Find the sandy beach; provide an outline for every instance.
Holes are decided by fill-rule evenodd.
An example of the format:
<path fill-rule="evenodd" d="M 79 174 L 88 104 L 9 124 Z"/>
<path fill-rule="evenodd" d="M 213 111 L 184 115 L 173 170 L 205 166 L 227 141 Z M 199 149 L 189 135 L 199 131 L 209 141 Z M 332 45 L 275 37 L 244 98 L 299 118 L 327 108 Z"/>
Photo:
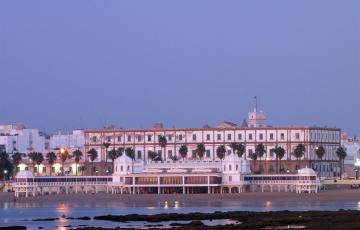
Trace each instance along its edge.
<path fill-rule="evenodd" d="M 116 201 L 123 202 L 147 202 L 178 201 L 184 201 L 188 203 L 193 201 L 202 202 L 218 200 L 229 201 L 233 200 L 256 201 L 261 201 L 265 202 L 268 200 L 275 201 L 304 201 L 302 200 L 322 202 L 341 201 L 360 201 L 360 190 L 352 189 L 335 189 L 333 190 L 328 190 L 322 191 L 317 194 L 302 194 L 279 192 L 272 192 L 274 193 L 267 192 L 263 193 L 257 192 L 252 193 L 228 194 L 188 194 L 184 195 L 180 194 L 164 195 L 151 194 L 131 195 L 109 194 L 104 193 L 92 194 L 65 194 L 40 196 L 24 198 L 16 198 L 16 202 L 33 202 L 40 203 L 64 201 L 69 202 L 75 201 L 78 203 L 84 202 L 85 203 L 94 201 L 99 202 L 103 201 L 106 202 Z M 0 203 L 7 202 L 14 202 L 14 193 L 0 193 Z"/>

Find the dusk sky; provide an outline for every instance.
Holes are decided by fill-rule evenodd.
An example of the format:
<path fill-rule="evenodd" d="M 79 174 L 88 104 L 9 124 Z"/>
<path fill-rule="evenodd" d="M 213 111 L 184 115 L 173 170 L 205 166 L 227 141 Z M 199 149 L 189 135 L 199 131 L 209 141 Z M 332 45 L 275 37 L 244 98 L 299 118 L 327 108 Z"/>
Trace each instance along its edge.
<path fill-rule="evenodd" d="M 22 122 L 27 126 L 51 133 L 59 130 L 66 131 L 76 128 L 99 128 L 109 124 L 118 127 L 148 127 L 155 122 L 163 122 L 166 127 L 200 127 L 206 124 L 213 125 L 225 120 L 241 123 L 248 111 L 254 107 L 254 95 L 259 97 L 259 108 L 265 111 L 268 125 L 315 125 L 341 128 L 352 135 L 360 135 L 360 0 L 334 1 L 209 1 L 24 1 L 0 0 L 0 85 L 1 99 L 0 124 Z"/>

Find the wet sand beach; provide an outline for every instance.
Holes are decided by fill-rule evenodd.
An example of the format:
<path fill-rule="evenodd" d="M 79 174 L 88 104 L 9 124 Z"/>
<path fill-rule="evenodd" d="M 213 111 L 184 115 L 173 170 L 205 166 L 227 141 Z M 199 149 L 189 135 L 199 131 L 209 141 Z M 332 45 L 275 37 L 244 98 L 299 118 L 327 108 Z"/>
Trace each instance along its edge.
<path fill-rule="evenodd" d="M 312 201 L 316 202 L 347 201 L 354 201 L 358 200 L 360 203 L 360 190 L 354 189 L 336 189 L 332 190 L 328 190 L 322 191 L 316 194 L 302 194 L 279 192 L 263 192 L 265 193 L 258 192 L 254 192 L 235 194 L 185 194 L 187 195 L 179 194 L 160 194 L 162 195 L 154 194 L 127 195 L 99 193 L 97 194 L 59 194 L 30 197 L 26 198 L 24 197 L 16 198 L 16 202 L 33 202 L 40 203 L 65 201 L 68 202 L 75 202 L 79 203 L 84 202 L 102 202 L 100 201 L 109 202 L 115 201 L 124 202 L 136 202 L 140 203 L 168 201 L 183 201 L 188 203 L 195 202 L 201 202 L 221 200 L 223 201 L 240 200 L 249 202 L 254 201 L 261 201 L 265 202 L 269 200 L 274 202 L 287 201 L 301 201 L 306 200 L 307 202 Z M 0 193 L 0 202 L 14 202 L 14 193 Z"/>

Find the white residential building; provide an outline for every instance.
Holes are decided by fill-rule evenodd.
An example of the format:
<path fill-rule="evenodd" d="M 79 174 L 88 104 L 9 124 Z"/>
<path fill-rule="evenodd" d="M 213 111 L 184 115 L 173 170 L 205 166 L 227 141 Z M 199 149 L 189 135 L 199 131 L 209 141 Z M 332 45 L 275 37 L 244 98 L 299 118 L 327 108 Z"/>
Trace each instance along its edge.
<path fill-rule="evenodd" d="M 50 149 L 54 150 L 55 149 L 63 148 L 70 149 L 83 149 L 85 142 L 84 130 L 73 130 L 72 133 L 67 134 L 63 134 L 60 132 L 57 134 L 52 135 L 50 138 Z"/>

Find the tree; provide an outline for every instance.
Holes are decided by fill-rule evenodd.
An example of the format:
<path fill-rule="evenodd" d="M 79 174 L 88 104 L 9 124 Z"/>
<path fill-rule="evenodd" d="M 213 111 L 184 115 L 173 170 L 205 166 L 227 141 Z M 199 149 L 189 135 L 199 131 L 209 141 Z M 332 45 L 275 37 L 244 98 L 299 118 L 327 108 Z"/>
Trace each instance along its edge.
<path fill-rule="evenodd" d="M 19 165 L 22 160 L 22 157 L 20 153 L 18 152 L 14 152 L 12 155 L 13 164 L 15 165 L 17 171 L 18 164 Z"/>
<path fill-rule="evenodd" d="M 78 174 L 78 165 L 83 156 L 83 153 L 79 150 L 75 150 L 73 153 L 74 160 L 76 164 L 76 177 Z"/>
<path fill-rule="evenodd" d="M 317 156 L 318 159 L 321 160 L 322 160 L 322 159 L 326 152 L 324 147 L 321 145 L 315 148 L 315 152 Z M 319 172 L 321 172 L 321 167 L 319 164 Z"/>
<path fill-rule="evenodd" d="M 239 148 L 239 144 L 238 144 L 234 142 L 229 145 L 229 146 L 232 150 L 235 155 L 237 153 Z"/>
<path fill-rule="evenodd" d="M 92 162 L 91 175 L 93 175 L 94 169 L 94 162 L 96 158 L 97 160 L 98 155 L 97 151 L 93 148 L 91 149 L 87 152 L 88 156 L 89 157 L 91 162 Z"/>
<path fill-rule="evenodd" d="M 224 159 L 226 151 L 226 149 L 224 145 L 221 145 L 217 147 L 216 152 L 218 158 L 222 161 Z"/>
<path fill-rule="evenodd" d="M 198 144 L 196 150 L 195 150 L 201 161 L 202 157 L 203 158 L 206 151 L 205 147 L 203 143 L 199 143 L 201 144 Z"/>
<path fill-rule="evenodd" d="M 36 162 L 38 166 L 37 169 L 38 167 L 38 176 L 40 172 L 40 165 L 44 160 L 43 154 L 39 152 L 37 153 Z"/>
<path fill-rule="evenodd" d="M 62 175 L 64 175 L 64 165 L 65 161 L 69 158 L 69 153 L 66 149 L 62 148 L 61 148 L 59 152 L 59 157 L 62 163 Z"/>
<path fill-rule="evenodd" d="M 57 158 L 56 154 L 53 152 L 48 152 L 46 155 L 46 159 L 49 164 L 51 168 L 50 169 L 50 177 L 52 172 L 52 167 L 55 162 Z"/>
<path fill-rule="evenodd" d="M 108 152 L 108 156 L 112 161 L 112 173 L 114 170 L 114 163 L 115 159 L 119 157 L 120 156 L 119 152 L 120 153 L 119 151 L 114 148 Z"/>
<path fill-rule="evenodd" d="M 336 150 L 336 154 L 340 162 L 340 178 L 342 178 L 343 171 L 344 161 L 347 155 L 346 151 L 343 147 L 340 147 Z"/>
<path fill-rule="evenodd" d="M 280 171 L 278 163 L 279 160 L 280 162 L 280 169 L 281 167 L 281 160 L 285 155 L 285 149 L 282 147 L 275 147 L 272 151 L 274 152 L 276 157 L 276 163 L 277 165 L 276 169 L 278 174 Z"/>
<path fill-rule="evenodd" d="M 260 166 L 261 170 L 260 171 L 262 170 L 262 165 L 261 160 L 265 153 L 266 153 L 265 146 L 261 143 L 257 145 L 255 151 L 256 155 L 258 156 L 256 157 L 260 159 Z"/>
<path fill-rule="evenodd" d="M 257 157 L 257 156 L 256 152 L 253 152 L 249 154 L 250 159 L 252 159 L 253 163 L 253 173 L 255 173 L 255 168 Z"/>
<path fill-rule="evenodd" d="M 12 173 L 13 170 L 13 166 L 10 160 L 9 159 L 8 155 L 5 151 L 1 151 L 3 152 L 0 152 L 0 176 L 3 180 L 7 180 Z"/>
<path fill-rule="evenodd" d="M 293 153 L 293 154 L 297 160 L 297 164 L 296 169 L 299 169 L 300 167 L 300 160 L 305 154 L 305 146 L 302 144 L 298 144 L 295 149 Z"/>
<path fill-rule="evenodd" d="M 240 143 L 239 145 L 238 143 L 238 148 L 237 153 L 240 158 L 242 157 L 245 152 L 246 148 L 244 147 L 246 146 Z"/>
<path fill-rule="evenodd" d="M 33 173 L 35 173 L 35 165 L 38 154 L 37 152 L 32 152 L 28 153 L 28 158 L 31 160 L 32 164 Z"/>
<path fill-rule="evenodd" d="M 134 161 L 135 157 L 135 152 L 133 148 L 129 147 L 128 146 L 125 150 L 125 154 Z"/>
<path fill-rule="evenodd" d="M 83 177 L 83 174 L 86 169 L 87 168 L 83 165 L 79 167 L 80 172 L 81 171 Z"/>
<path fill-rule="evenodd" d="M 105 149 L 105 172 L 107 175 L 108 166 L 107 168 L 107 163 L 108 149 L 110 145 L 110 143 L 108 142 L 104 142 L 103 145 Z"/>
<path fill-rule="evenodd" d="M 153 151 L 149 150 L 148 153 L 148 158 L 152 160 L 150 161 L 155 161 L 157 159 L 158 155 L 155 151 Z"/>
<path fill-rule="evenodd" d="M 160 145 L 163 150 L 164 154 L 164 158 L 166 161 L 166 157 L 165 148 L 167 144 L 167 140 L 165 136 L 163 135 L 159 135 L 158 137 L 158 141 Z"/>
<path fill-rule="evenodd" d="M 179 153 L 180 155 L 183 159 L 183 161 L 186 157 L 188 152 L 188 149 L 186 145 L 182 145 L 179 149 Z"/>

